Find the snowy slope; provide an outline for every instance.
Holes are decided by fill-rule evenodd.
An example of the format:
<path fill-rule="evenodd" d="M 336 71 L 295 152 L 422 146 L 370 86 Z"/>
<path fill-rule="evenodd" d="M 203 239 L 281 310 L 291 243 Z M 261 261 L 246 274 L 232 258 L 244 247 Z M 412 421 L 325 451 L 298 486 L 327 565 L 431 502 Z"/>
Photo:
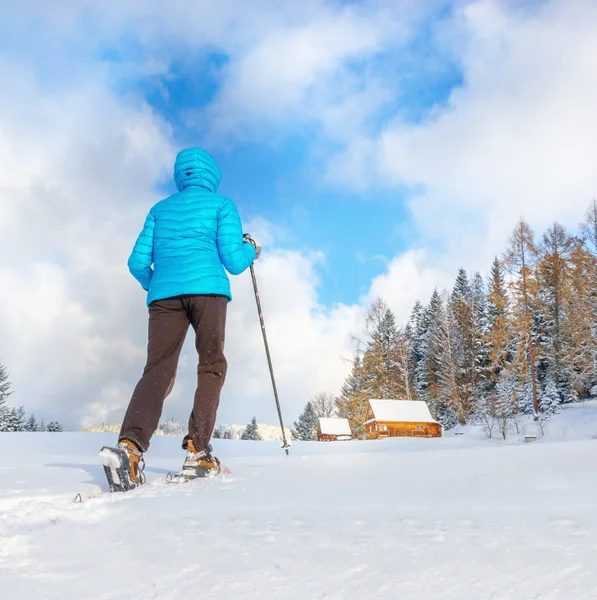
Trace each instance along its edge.
<path fill-rule="evenodd" d="M 0 434 L 0 598 L 23 600 L 138 599 L 244 599 L 331 600 L 391 598 L 468 600 L 597 599 L 597 404 L 570 407 L 552 421 L 547 438 L 527 445 L 515 437 L 506 442 L 486 439 L 473 428 L 441 439 L 322 443 L 294 443 L 288 458 L 275 442 L 213 441 L 219 456 L 234 471 L 232 476 L 174 486 L 159 483 L 167 471 L 178 468 L 183 456 L 176 438 L 157 437 L 147 456 L 149 485 L 125 495 L 106 495 L 77 506 L 71 502 L 75 492 L 105 484 L 97 459 L 98 448 L 114 439 L 110 434 Z"/>

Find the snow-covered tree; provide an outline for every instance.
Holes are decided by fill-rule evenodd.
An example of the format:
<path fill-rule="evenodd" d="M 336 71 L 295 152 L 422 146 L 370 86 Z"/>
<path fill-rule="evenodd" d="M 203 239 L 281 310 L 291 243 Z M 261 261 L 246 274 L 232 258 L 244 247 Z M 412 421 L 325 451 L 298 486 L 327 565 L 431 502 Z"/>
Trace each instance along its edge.
<path fill-rule="evenodd" d="M 336 400 L 336 404 L 339 417 L 348 419 L 355 436 L 362 439 L 365 435 L 364 425 L 369 397 L 365 386 L 362 363 L 358 353 L 354 358 L 351 372 L 346 379 L 341 389 L 341 394 Z"/>
<path fill-rule="evenodd" d="M 510 284 L 513 302 L 513 323 L 517 336 L 516 361 L 521 377 L 526 379 L 529 374 L 533 398 L 533 408 L 536 420 L 539 412 L 538 383 L 536 369 L 536 333 L 533 327 L 536 312 L 538 288 L 536 269 L 538 256 L 538 250 L 534 240 L 534 234 L 530 226 L 522 219 L 516 227 L 509 241 L 509 245 L 505 255 L 505 263 L 512 277 Z"/>
<path fill-rule="evenodd" d="M 584 241 L 579 239 L 570 254 L 570 263 L 569 292 L 566 296 L 566 318 L 563 325 L 564 335 L 562 354 L 565 375 L 568 379 L 572 401 L 576 396 L 589 394 L 591 388 L 597 381 L 597 257 L 586 249 Z"/>
<path fill-rule="evenodd" d="M 442 350 L 442 336 L 440 331 L 444 317 L 444 305 L 439 291 L 435 288 L 428 305 L 422 313 L 420 321 L 421 330 L 420 347 L 421 357 L 417 373 L 417 384 L 420 398 L 426 401 L 435 417 L 439 417 L 438 409 L 441 403 L 440 396 L 440 373 Z"/>
<path fill-rule="evenodd" d="M 252 420 L 246 427 L 242 435 L 241 436 L 241 440 L 262 440 L 258 427 L 257 422 L 254 416 Z"/>
<path fill-rule="evenodd" d="M 488 327 L 486 338 L 489 357 L 489 371 L 490 387 L 495 388 L 504 370 L 508 369 L 513 361 L 515 345 L 509 309 L 509 301 L 502 264 L 496 256 L 492 266 L 488 289 L 487 304 L 487 311 Z"/>
<path fill-rule="evenodd" d="M 541 414 L 552 415 L 561 411 L 560 403 L 560 399 L 557 386 L 554 379 L 550 378 L 547 382 L 541 394 L 539 405 Z"/>
<path fill-rule="evenodd" d="M 411 379 L 413 383 L 414 391 L 414 395 L 419 398 L 423 398 L 426 390 L 425 366 L 426 360 L 428 338 L 429 322 L 427 311 L 421 302 L 417 301 L 413 308 L 408 325 L 409 339 L 409 360 L 411 371 Z"/>
<path fill-rule="evenodd" d="M 59 422 L 53 421 L 48 424 L 48 425 L 46 429 L 48 432 L 60 432 L 64 431 L 62 426 Z"/>
<path fill-rule="evenodd" d="M 4 420 L 2 431 L 9 432 L 20 432 L 26 430 L 26 416 L 23 406 L 17 408 L 13 407 L 9 408 Z"/>
<path fill-rule="evenodd" d="M 8 375 L 6 367 L 0 362 L 0 431 L 5 431 L 6 424 L 9 414 L 10 409 L 7 404 L 7 398 L 12 394 L 10 381 L 8 379 Z"/>
<path fill-rule="evenodd" d="M 373 302 L 366 316 L 366 325 L 370 338 L 362 358 L 362 375 L 365 386 L 371 398 L 401 398 L 406 396 L 404 379 L 401 375 L 399 345 L 400 337 L 393 313 L 382 300 L 378 298 Z"/>
<path fill-rule="evenodd" d="M 27 420 L 25 426 L 25 431 L 30 432 L 37 432 L 38 430 L 38 425 L 35 417 L 32 413 Z"/>
<path fill-rule="evenodd" d="M 294 426 L 292 433 L 293 438 L 304 441 L 315 441 L 317 437 L 318 417 L 311 402 L 307 402 L 305 407 L 298 420 L 294 422 Z"/>
<path fill-rule="evenodd" d="M 567 314 L 566 310 L 569 305 L 571 256 L 577 241 L 561 225 L 554 223 L 544 235 L 539 246 L 540 257 L 537 269 L 539 287 L 536 320 L 539 332 L 538 356 L 537 357 L 540 368 L 539 378 L 543 380 L 549 377 L 553 378 L 561 400 L 570 401 L 570 373 L 564 359 L 564 353 L 567 342 L 565 338 Z"/>

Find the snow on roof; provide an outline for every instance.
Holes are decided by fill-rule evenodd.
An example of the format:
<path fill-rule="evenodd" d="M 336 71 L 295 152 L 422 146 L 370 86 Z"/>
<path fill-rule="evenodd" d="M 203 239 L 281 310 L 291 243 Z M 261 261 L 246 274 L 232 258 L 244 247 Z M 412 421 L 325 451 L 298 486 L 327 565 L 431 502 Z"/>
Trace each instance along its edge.
<path fill-rule="evenodd" d="M 334 418 L 319 418 L 319 424 L 320 430 L 322 434 L 333 435 L 352 435 L 348 419 Z"/>
<path fill-rule="evenodd" d="M 438 422 L 432 417 L 427 404 L 423 401 L 399 400 L 387 400 L 373 399 L 369 401 L 375 419 L 371 419 L 367 422 L 374 420 L 384 422 Z"/>

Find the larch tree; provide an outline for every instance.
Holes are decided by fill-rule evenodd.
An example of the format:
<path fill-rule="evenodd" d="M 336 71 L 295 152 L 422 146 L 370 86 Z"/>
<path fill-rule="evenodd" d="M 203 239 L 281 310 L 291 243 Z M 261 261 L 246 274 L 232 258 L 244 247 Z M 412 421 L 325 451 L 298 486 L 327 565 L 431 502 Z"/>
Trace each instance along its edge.
<path fill-rule="evenodd" d="M 588 250 L 581 240 L 578 240 L 570 254 L 569 279 L 569 288 L 565 301 L 566 319 L 563 326 L 564 330 L 564 346 L 562 350 L 562 358 L 570 375 L 570 384 L 577 394 L 587 394 L 597 378 L 597 257 Z"/>
<path fill-rule="evenodd" d="M 538 253 L 533 231 L 525 221 L 521 220 L 516 227 L 510 239 L 505 255 L 504 263 L 512 277 L 510 284 L 513 301 L 513 322 L 519 342 L 517 345 L 516 362 L 522 378 L 529 372 L 532 392 L 534 419 L 538 421 L 539 405 L 536 365 L 535 337 L 533 327 L 537 301 L 538 287 L 536 272 Z"/>
<path fill-rule="evenodd" d="M 538 285 L 538 292 L 536 312 L 536 320 L 539 329 L 538 362 L 542 367 L 541 380 L 553 379 L 562 401 L 571 401 L 573 395 L 570 386 L 570 376 L 563 361 L 563 353 L 566 345 L 565 336 L 566 308 L 569 305 L 571 254 L 577 242 L 560 224 L 554 223 L 545 233 L 539 246 L 539 259 L 537 267 Z"/>

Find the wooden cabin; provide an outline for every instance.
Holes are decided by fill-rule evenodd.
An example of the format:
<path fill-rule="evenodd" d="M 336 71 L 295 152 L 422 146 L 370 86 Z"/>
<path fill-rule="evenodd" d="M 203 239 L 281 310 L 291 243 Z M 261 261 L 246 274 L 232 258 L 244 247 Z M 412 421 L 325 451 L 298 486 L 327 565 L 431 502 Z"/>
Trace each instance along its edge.
<path fill-rule="evenodd" d="M 365 423 L 366 434 L 368 439 L 375 439 L 391 437 L 443 437 L 443 426 L 432 417 L 427 404 L 423 401 L 371 399 L 368 405 Z"/>
<path fill-rule="evenodd" d="M 319 441 L 342 441 L 352 439 L 352 433 L 348 419 L 334 418 L 319 418 L 318 423 L 317 436 Z"/>

